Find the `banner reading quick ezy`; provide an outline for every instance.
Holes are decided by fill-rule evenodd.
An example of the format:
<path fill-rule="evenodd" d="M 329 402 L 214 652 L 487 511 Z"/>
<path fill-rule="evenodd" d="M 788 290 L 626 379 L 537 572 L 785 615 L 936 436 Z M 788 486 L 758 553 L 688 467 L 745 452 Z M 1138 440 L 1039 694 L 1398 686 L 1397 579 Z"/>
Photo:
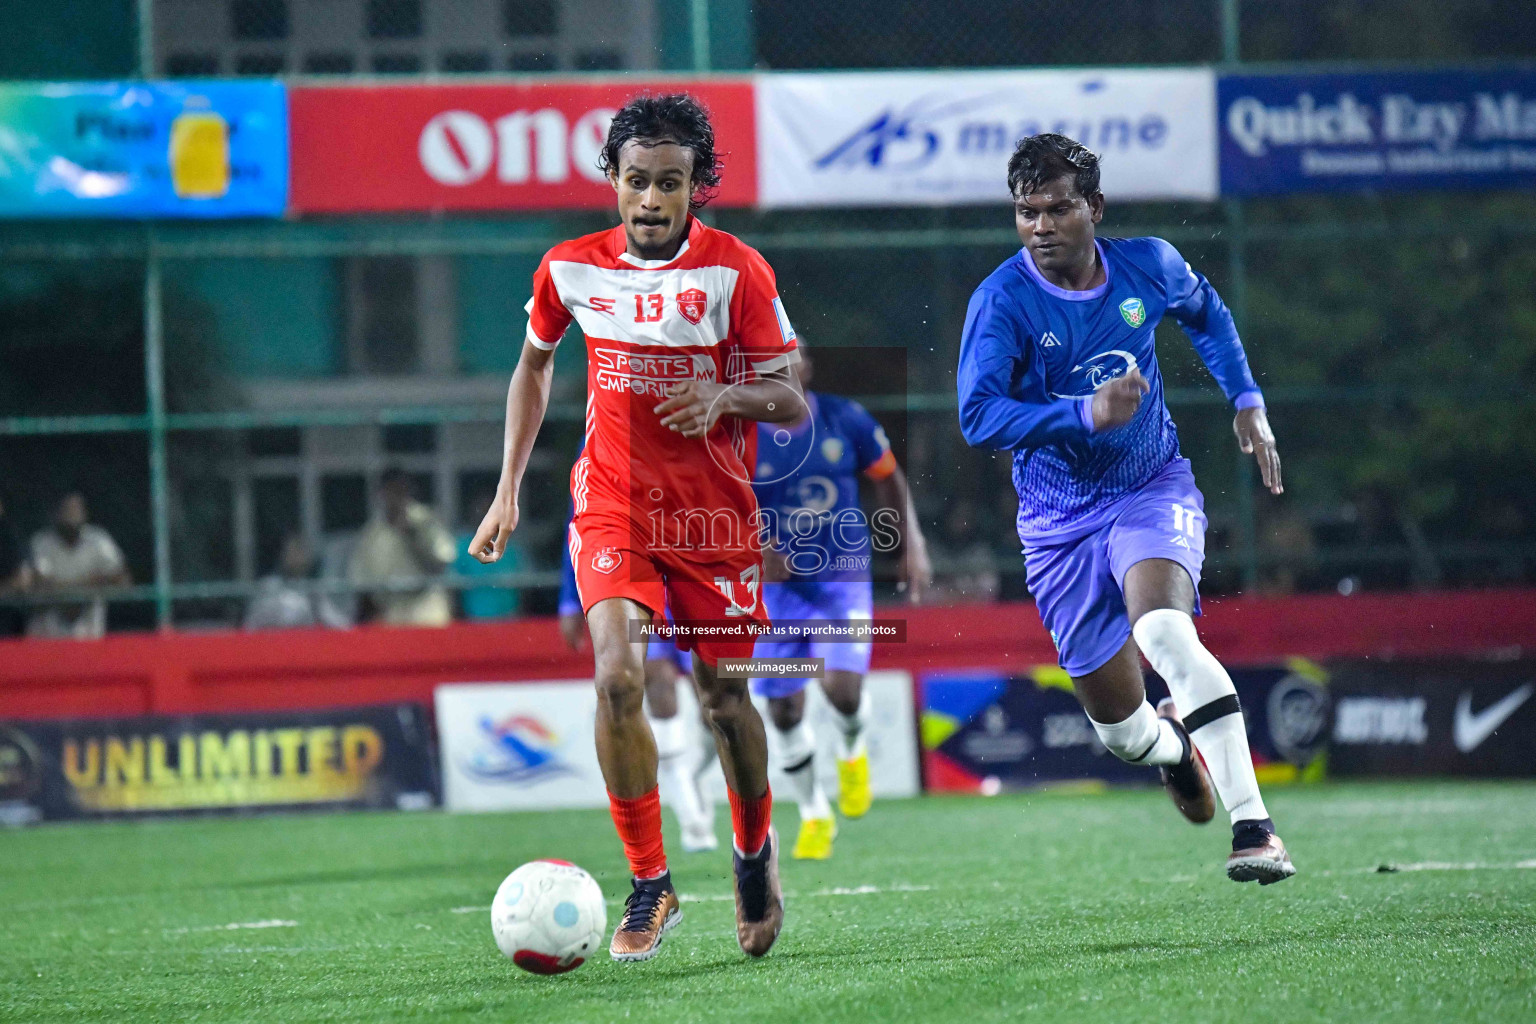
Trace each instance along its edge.
<path fill-rule="evenodd" d="M 1536 182 L 1536 69 L 1492 69 L 1360 74 L 1232 75 L 1218 79 L 1221 193 L 1228 195 L 1252 195 L 1325 190 L 1487 188 L 1523 186 Z"/>
<path fill-rule="evenodd" d="M 106 217 L 117 218 L 281 216 L 286 204 L 288 187 L 287 107 L 283 85 L 275 82 L 0 83 L 0 217 Z"/>

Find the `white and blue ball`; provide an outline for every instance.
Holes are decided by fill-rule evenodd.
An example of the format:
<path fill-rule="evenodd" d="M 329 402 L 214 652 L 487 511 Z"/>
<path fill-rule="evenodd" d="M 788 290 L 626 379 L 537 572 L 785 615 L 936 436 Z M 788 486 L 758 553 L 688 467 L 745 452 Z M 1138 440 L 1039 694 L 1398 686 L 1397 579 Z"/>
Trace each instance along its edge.
<path fill-rule="evenodd" d="M 559 974 L 576 968 L 599 949 L 607 929 L 606 908 L 601 889 L 589 873 L 572 863 L 556 860 L 536 860 L 520 866 L 500 884 L 491 907 L 493 936 L 501 952 L 524 970 L 539 974 Z"/>

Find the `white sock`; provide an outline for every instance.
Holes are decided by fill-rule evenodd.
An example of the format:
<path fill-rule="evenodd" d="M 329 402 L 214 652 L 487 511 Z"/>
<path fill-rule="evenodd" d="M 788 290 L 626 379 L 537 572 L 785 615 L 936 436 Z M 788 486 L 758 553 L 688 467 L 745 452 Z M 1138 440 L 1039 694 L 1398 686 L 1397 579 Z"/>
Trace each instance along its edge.
<path fill-rule="evenodd" d="M 870 700 L 868 689 L 861 689 L 859 705 L 852 715 L 844 715 L 834 707 L 829 706 L 839 732 L 838 757 L 843 760 L 853 759 L 863 751 L 863 733 L 870 708 Z"/>
<path fill-rule="evenodd" d="M 1149 703 L 1144 701 L 1126 720 L 1115 723 L 1102 723 L 1090 718 L 1090 722 L 1104 745 L 1119 758 L 1130 763 L 1153 765 L 1178 764 L 1184 759 L 1185 746 L 1170 722 L 1158 717 Z"/>
<path fill-rule="evenodd" d="M 707 813 L 700 800 L 699 789 L 693 777 L 686 724 L 680 714 L 664 719 L 647 716 L 656 744 L 658 759 L 658 780 L 664 800 L 673 810 L 683 827 L 698 828 Z"/>
<path fill-rule="evenodd" d="M 789 730 L 779 730 L 781 767 L 791 784 L 802 819 L 827 818 L 832 814 L 829 801 L 816 776 L 814 757 L 814 738 L 808 723 L 803 720 Z"/>
<path fill-rule="evenodd" d="M 1229 674 L 1200 642 L 1191 616 L 1173 609 L 1159 609 L 1144 614 L 1132 629 L 1138 646 L 1165 681 L 1193 741 L 1205 761 L 1215 787 L 1233 821 L 1269 818 L 1260 794 L 1247 741 L 1246 727 Z"/>

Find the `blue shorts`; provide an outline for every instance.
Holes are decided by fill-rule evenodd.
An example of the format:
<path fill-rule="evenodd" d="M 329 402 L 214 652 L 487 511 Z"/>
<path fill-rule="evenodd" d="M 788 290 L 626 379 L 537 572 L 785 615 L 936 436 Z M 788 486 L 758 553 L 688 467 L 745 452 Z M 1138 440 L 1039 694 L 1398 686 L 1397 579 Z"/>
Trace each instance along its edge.
<path fill-rule="evenodd" d="M 1195 613 L 1199 613 L 1198 589 L 1205 550 L 1206 519 L 1202 499 L 1187 460 L 1175 459 L 1137 493 L 1108 522 L 1084 536 L 1058 544 L 1024 547 L 1028 588 L 1035 599 L 1042 620 L 1057 647 L 1060 666 L 1072 677 L 1083 677 L 1110 661 L 1132 634 L 1123 595 L 1124 577 L 1133 564 L 1151 557 L 1175 561 L 1187 570 L 1196 588 Z"/>
<path fill-rule="evenodd" d="M 763 599 L 770 618 L 776 626 L 783 620 L 827 620 L 837 622 L 872 618 L 872 584 L 868 581 L 831 581 L 822 583 L 766 583 L 763 588 Z M 804 634 L 785 640 L 758 640 L 754 652 L 754 658 L 824 658 L 826 671 L 837 670 L 865 674 L 869 668 L 872 644 L 868 642 L 851 643 L 814 640 Z M 754 692 L 768 698 L 788 697 L 804 689 L 808 678 L 758 678 L 751 681 Z"/>

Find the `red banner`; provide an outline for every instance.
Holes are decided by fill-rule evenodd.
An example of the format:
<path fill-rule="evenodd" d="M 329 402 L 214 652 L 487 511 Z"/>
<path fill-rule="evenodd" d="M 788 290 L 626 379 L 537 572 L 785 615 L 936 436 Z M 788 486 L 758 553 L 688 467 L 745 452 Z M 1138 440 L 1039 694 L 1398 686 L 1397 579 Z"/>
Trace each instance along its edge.
<path fill-rule="evenodd" d="M 613 189 L 595 164 L 614 112 L 636 94 L 687 91 L 705 103 L 711 111 L 725 176 L 716 203 L 750 207 L 757 197 L 753 86 L 745 79 L 702 82 L 640 82 L 478 85 L 290 87 L 291 209 L 301 214 L 460 210 L 517 210 L 608 207 L 615 203 Z"/>

